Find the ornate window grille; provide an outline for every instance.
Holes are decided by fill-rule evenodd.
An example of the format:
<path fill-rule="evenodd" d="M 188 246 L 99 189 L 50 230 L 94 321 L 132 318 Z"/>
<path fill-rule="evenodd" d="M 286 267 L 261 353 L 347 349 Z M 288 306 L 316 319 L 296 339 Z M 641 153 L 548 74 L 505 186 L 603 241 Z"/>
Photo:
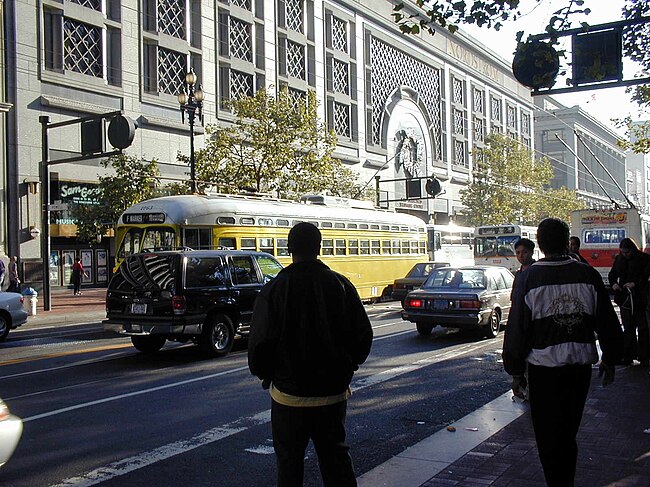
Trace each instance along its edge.
<path fill-rule="evenodd" d="M 165 94 L 176 95 L 182 90 L 183 86 L 184 77 L 187 70 L 187 58 L 185 54 L 159 47 L 158 48 L 158 91 Z"/>
<path fill-rule="evenodd" d="M 288 29 L 298 32 L 302 33 L 304 28 L 304 13 L 303 0 L 285 0 L 286 24 Z"/>
<path fill-rule="evenodd" d="M 460 134 L 460 135 L 464 134 L 464 115 L 463 111 L 455 109 L 454 110 L 454 133 L 456 134 Z"/>
<path fill-rule="evenodd" d="M 372 109 L 371 113 L 372 123 L 372 144 L 381 145 L 381 127 L 385 103 L 390 97 L 396 86 L 406 85 L 418 93 L 431 121 L 434 141 L 433 158 L 438 161 L 442 160 L 441 76 L 441 70 L 424 63 L 416 58 L 396 49 L 391 45 L 380 40 L 375 37 L 370 37 L 371 84 L 370 91 Z"/>
<path fill-rule="evenodd" d="M 465 141 L 454 140 L 454 163 L 458 166 L 467 167 L 466 155 L 465 146 Z"/>
<path fill-rule="evenodd" d="M 289 76 L 304 80 L 305 78 L 305 61 L 304 46 L 291 41 L 286 41 L 287 51 L 287 71 Z"/>
<path fill-rule="evenodd" d="M 474 112 L 480 113 L 484 113 L 484 92 L 481 90 L 475 88 L 473 91 L 473 108 Z"/>
<path fill-rule="evenodd" d="M 231 0 L 230 3 L 235 6 L 251 11 L 252 7 L 252 5 L 251 0 Z"/>
<path fill-rule="evenodd" d="M 349 106 L 338 102 L 333 102 L 333 127 L 336 134 L 341 136 L 350 137 L 350 115 Z"/>
<path fill-rule="evenodd" d="M 522 113 L 521 118 L 521 130 L 522 134 L 526 135 L 530 135 L 530 115 L 526 113 Z"/>
<path fill-rule="evenodd" d="M 453 97 L 453 103 L 463 105 L 464 103 L 464 98 L 463 81 L 452 77 Z"/>
<path fill-rule="evenodd" d="M 229 73 L 230 89 L 230 99 L 235 99 L 248 96 L 253 96 L 253 75 L 230 69 Z"/>
<path fill-rule="evenodd" d="M 507 106 L 507 124 L 508 128 L 512 129 L 516 129 L 517 126 L 516 111 L 515 107 L 511 106 Z"/>
<path fill-rule="evenodd" d="M 94 10 L 101 11 L 101 7 L 102 1 L 100 0 L 70 0 L 71 2 Z"/>
<path fill-rule="evenodd" d="M 474 140 L 477 142 L 483 142 L 484 140 L 485 127 L 484 120 L 479 118 L 475 118 L 474 121 Z"/>
<path fill-rule="evenodd" d="M 180 39 L 186 39 L 186 14 L 185 7 L 186 5 L 184 0 L 158 0 L 157 4 L 158 18 L 158 31 Z"/>
<path fill-rule="evenodd" d="M 345 94 L 349 94 L 349 71 L 348 64 L 344 62 L 334 59 L 332 59 L 332 81 L 333 91 L 338 93 Z"/>
<path fill-rule="evenodd" d="M 501 100 L 497 98 L 492 97 L 491 100 L 491 119 L 495 121 L 501 122 L 502 118 L 501 111 Z"/>
<path fill-rule="evenodd" d="M 347 53 L 348 51 L 347 28 L 347 22 L 343 20 L 336 17 L 332 17 L 331 26 L 331 30 L 332 48 L 339 51 Z"/>
<path fill-rule="evenodd" d="M 288 90 L 288 95 L 294 107 L 298 106 L 299 102 L 302 100 L 306 100 L 307 95 L 304 91 L 298 90 L 294 88 L 289 87 L 287 90 Z"/>
<path fill-rule="evenodd" d="M 64 51 L 63 56 L 64 64 L 64 68 L 80 73 L 97 77 L 103 77 L 102 42 L 102 29 L 97 27 L 70 19 L 64 18 Z"/>
<path fill-rule="evenodd" d="M 232 17 L 230 17 L 230 29 L 229 33 L 230 41 L 230 56 L 247 61 L 252 62 L 253 58 L 252 39 L 252 28 L 251 24 L 239 20 Z"/>

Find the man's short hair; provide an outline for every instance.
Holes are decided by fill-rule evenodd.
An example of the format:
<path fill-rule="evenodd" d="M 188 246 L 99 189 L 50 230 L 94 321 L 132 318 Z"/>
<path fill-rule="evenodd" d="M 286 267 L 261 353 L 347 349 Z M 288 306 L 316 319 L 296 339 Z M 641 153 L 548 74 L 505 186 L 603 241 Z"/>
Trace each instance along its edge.
<path fill-rule="evenodd" d="M 319 254 L 321 242 L 321 232 L 315 225 L 305 222 L 300 222 L 291 228 L 288 237 L 288 249 L 290 253 L 303 256 L 316 256 Z"/>
<path fill-rule="evenodd" d="M 573 242 L 577 244 L 578 246 L 579 247 L 581 243 L 580 238 L 577 236 L 571 236 L 569 240 L 571 242 Z"/>
<path fill-rule="evenodd" d="M 514 246 L 515 249 L 520 246 L 523 246 L 527 248 L 531 251 L 533 251 L 535 247 L 535 243 L 531 240 L 527 238 L 521 238 L 516 241 L 516 242 Z"/>
<path fill-rule="evenodd" d="M 569 238 L 570 232 L 567 223 L 557 218 L 545 218 L 539 225 L 537 231 L 537 239 L 540 249 L 546 254 L 565 254 L 568 249 Z"/>

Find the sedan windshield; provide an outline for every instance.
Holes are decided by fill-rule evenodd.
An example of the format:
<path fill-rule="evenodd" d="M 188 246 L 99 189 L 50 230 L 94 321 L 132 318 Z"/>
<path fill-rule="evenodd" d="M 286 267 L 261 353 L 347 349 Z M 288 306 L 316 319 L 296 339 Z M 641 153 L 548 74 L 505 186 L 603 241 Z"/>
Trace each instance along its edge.
<path fill-rule="evenodd" d="M 429 277 L 422 288 L 438 288 L 481 289 L 486 288 L 486 280 L 484 271 L 480 269 L 462 269 L 445 268 L 435 270 Z"/>

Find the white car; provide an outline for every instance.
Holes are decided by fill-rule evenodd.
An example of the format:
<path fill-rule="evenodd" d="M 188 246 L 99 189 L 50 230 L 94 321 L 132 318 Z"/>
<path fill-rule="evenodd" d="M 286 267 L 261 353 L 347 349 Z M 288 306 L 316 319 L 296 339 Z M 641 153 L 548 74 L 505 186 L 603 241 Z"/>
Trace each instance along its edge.
<path fill-rule="evenodd" d="M 8 406 L 0 398 L 0 467 L 6 463 L 13 453 L 21 437 L 23 429 L 23 424 L 21 419 L 11 414 L 10 414 Z"/>
<path fill-rule="evenodd" d="M 23 306 L 24 298 L 21 294 L 10 292 L 0 292 L 0 343 L 7 337 L 10 329 L 14 329 L 27 322 L 28 314 Z"/>

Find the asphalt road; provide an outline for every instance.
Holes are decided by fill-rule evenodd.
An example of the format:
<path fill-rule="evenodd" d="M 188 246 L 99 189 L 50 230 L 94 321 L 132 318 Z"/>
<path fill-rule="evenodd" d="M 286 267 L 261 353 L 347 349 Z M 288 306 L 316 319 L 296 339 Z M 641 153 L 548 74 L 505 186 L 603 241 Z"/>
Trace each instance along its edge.
<path fill-rule="evenodd" d="M 11 461 L 0 470 L 0 485 L 7 486 L 141 486 L 275 486 L 275 461 L 271 440 L 269 398 L 256 379 L 249 374 L 244 341 L 226 358 L 205 360 L 193 345 L 169 344 L 156 356 L 146 356 L 133 350 L 128 340 L 103 333 L 98 323 L 81 326 L 15 331 L 0 347 L 0 396 L 8 402 L 13 412 L 25 420 L 23 437 Z M 375 333 L 372 353 L 353 379 L 353 394 L 348 407 L 348 440 L 358 476 L 377 466 L 408 447 L 504 393 L 510 385 L 500 362 L 502 334 L 497 339 L 476 341 L 475 334 L 445 333 L 420 338 L 411 324 L 401 320 L 396 302 L 368 306 Z M 315 453 L 311 447 L 307 451 L 305 486 L 321 485 Z"/>

